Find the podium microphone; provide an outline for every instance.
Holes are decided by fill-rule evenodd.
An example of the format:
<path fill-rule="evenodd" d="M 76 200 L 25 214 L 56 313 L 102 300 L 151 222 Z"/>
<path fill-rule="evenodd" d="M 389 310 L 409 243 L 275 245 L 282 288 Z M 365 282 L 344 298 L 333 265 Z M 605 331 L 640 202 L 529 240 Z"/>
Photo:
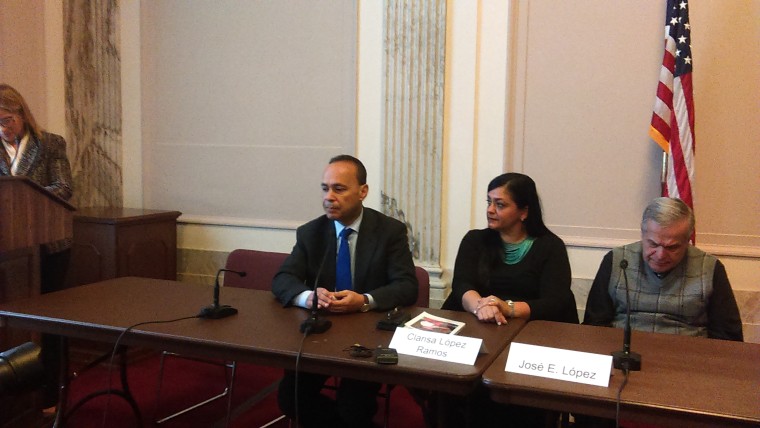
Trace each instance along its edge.
<path fill-rule="evenodd" d="M 331 327 L 332 323 L 329 319 L 319 317 L 318 308 L 318 300 L 317 293 L 318 281 L 320 276 L 326 259 L 329 252 L 330 246 L 328 245 L 326 249 L 315 278 L 313 289 L 313 298 L 311 312 L 311 316 L 300 325 L 300 332 L 307 335 L 313 333 L 324 333 Z"/>
<path fill-rule="evenodd" d="M 228 305 L 219 305 L 219 293 L 220 291 L 219 276 L 221 272 L 228 272 L 237 274 L 241 277 L 245 277 L 247 274 L 243 271 L 237 271 L 223 268 L 218 270 L 216 277 L 213 295 L 213 304 L 208 306 L 203 307 L 197 317 L 208 319 L 221 319 L 238 313 L 238 310 Z"/>
<path fill-rule="evenodd" d="M 629 371 L 637 371 L 641 370 L 641 355 L 630 351 L 631 345 L 631 331 L 630 308 L 630 302 L 628 281 L 626 271 L 628 264 L 627 260 L 623 259 L 620 263 L 620 267 L 623 272 L 625 284 L 626 302 L 626 320 L 624 330 L 624 334 L 623 351 L 612 352 L 613 360 L 613 368 Z"/>

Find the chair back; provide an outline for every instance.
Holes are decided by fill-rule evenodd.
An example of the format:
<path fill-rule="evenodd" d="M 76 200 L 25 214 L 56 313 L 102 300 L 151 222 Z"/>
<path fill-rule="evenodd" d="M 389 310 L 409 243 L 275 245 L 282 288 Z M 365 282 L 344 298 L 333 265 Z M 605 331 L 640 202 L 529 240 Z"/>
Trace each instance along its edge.
<path fill-rule="evenodd" d="M 227 286 L 261 290 L 271 290 L 271 286 L 272 280 L 282 264 L 289 254 L 245 249 L 236 249 L 230 253 L 227 259 L 225 269 L 247 272 L 245 277 L 230 273 L 225 273 L 223 285 Z"/>
<path fill-rule="evenodd" d="M 271 284 L 273 278 L 289 254 L 245 249 L 236 249 L 229 254 L 224 268 L 233 270 L 246 272 L 246 276 L 242 278 L 238 275 L 225 273 L 223 285 L 227 286 L 262 290 L 271 290 Z M 429 307 L 429 274 L 423 267 L 415 266 L 415 273 L 418 283 L 418 297 L 415 305 L 419 307 Z"/>
<path fill-rule="evenodd" d="M 425 308 L 429 307 L 429 296 L 430 286 L 429 275 L 427 271 L 423 268 L 415 265 L 415 273 L 419 284 L 418 287 L 418 297 L 415 305 L 419 307 L 423 307 Z"/>

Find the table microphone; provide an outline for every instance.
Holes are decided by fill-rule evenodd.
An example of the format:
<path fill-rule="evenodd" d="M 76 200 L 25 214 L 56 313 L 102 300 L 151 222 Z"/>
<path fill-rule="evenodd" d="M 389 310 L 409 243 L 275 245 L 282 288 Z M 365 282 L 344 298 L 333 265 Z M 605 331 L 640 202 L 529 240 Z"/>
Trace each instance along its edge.
<path fill-rule="evenodd" d="M 628 281 L 626 271 L 628 264 L 627 260 L 623 259 L 620 263 L 620 267 L 623 272 L 625 284 L 626 302 L 626 320 L 624 330 L 624 336 L 623 351 L 612 352 L 613 360 L 613 368 L 629 371 L 637 371 L 641 370 L 641 357 L 639 353 L 630 352 L 631 342 L 630 302 Z"/>
<path fill-rule="evenodd" d="M 203 307 L 197 317 L 208 319 L 221 319 L 238 313 L 238 310 L 228 305 L 219 305 L 219 290 L 220 292 L 219 276 L 221 272 L 229 272 L 237 274 L 241 277 L 245 277 L 247 274 L 243 271 L 237 271 L 223 268 L 218 270 L 216 277 L 213 295 L 213 304 L 208 306 Z"/>
<path fill-rule="evenodd" d="M 315 333 L 322 333 L 326 331 L 331 327 L 332 323 L 329 319 L 319 317 L 318 308 L 318 300 L 317 293 L 318 281 L 320 276 L 327 256 L 329 252 L 329 245 L 325 248 L 325 252 L 316 275 L 313 288 L 313 299 L 311 311 L 311 316 L 300 325 L 300 332 L 308 334 Z"/>

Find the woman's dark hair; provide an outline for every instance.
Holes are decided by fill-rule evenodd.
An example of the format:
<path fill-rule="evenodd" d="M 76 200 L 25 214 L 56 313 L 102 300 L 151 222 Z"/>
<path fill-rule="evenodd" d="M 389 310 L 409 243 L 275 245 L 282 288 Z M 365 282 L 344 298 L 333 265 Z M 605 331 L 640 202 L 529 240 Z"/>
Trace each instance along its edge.
<path fill-rule="evenodd" d="M 505 173 L 494 178 L 488 185 L 488 191 L 501 187 L 505 187 L 511 198 L 520 209 L 528 208 L 528 212 L 527 217 L 524 222 L 528 235 L 534 237 L 539 237 L 549 232 L 542 219 L 542 212 L 539 198 L 535 183 L 529 176 L 518 173 Z"/>

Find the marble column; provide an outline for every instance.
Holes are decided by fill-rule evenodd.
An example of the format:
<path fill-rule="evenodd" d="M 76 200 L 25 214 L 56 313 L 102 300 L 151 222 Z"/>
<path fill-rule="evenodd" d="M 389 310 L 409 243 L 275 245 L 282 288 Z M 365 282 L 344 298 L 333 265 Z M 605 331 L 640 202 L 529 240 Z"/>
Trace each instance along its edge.
<path fill-rule="evenodd" d="M 384 40 L 385 55 L 384 98 L 383 173 L 382 205 L 385 213 L 404 222 L 407 226 L 411 250 L 416 262 L 431 273 L 431 301 L 440 301 L 443 297 L 444 287 L 440 280 L 442 151 L 443 145 L 444 58 L 445 51 L 446 0 L 386 0 Z"/>
<path fill-rule="evenodd" d="M 67 139 L 75 187 L 72 203 L 77 206 L 100 206 L 121 207 L 123 203 L 122 182 L 121 88 L 119 42 L 119 2 L 115 0 L 64 0 L 64 51 Z"/>

